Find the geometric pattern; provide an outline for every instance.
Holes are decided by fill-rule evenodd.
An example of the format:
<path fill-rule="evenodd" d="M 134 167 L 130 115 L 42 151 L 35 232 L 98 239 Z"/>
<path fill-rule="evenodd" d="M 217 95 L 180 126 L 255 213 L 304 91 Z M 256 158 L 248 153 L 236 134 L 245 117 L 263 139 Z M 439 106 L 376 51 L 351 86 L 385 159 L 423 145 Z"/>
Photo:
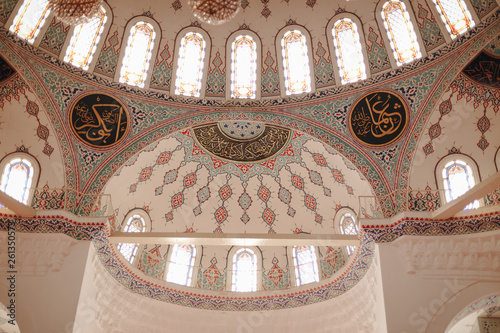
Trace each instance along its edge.
<path fill-rule="evenodd" d="M 26 106 L 26 110 L 28 114 L 35 117 L 38 123 L 37 131 L 37 135 L 39 139 L 45 141 L 45 145 L 42 151 L 45 155 L 50 156 L 55 149 L 48 143 L 49 131 L 47 126 L 41 124 L 40 119 L 38 114 L 39 112 L 39 106 L 34 102 L 29 100 L 26 94 L 24 96 L 27 101 Z"/>
<path fill-rule="evenodd" d="M 261 83 L 261 91 L 262 97 L 280 96 L 279 79 L 277 65 L 278 67 L 277 61 L 274 60 L 270 51 L 267 51 L 266 56 L 263 62 L 262 70 Z"/>
<path fill-rule="evenodd" d="M 169 91 L 172 73 L 173 58 L 170 53 L 168 44 L 165 44 L 164 49 L 159 53 L 152 71 L 151 81 L 150 88 L 161 90 Z"/>
<path fill-rule="evenodd" d="M 220 272 L 216 265 L 217 261 L 215 257 L 213 257 L 210 262 L 211 264 L 206 270 L 202 271 L 201 268 L 198 271 L 197 283 L 197 287 L 199 288 L 216 291 L 224 291 L 225 287 L 226 274 Z"/>
<path fill-rule="evenodd" d="M 52 21 L 48 26 L 47 32 L 44 34 L 39 46 L 41 48 L 59 57 L 61 50 L 66 38 L 69 31 L 70 26 L 64 24 L 60 21 L 54 17 Z"/>
<path fill-rule="evenodd" d="M 164 277 L 166 265 L 166 260 L 159 256 L 158 245 L 151 250 L 143 252 L 138 264 L 138 269 L 145 273 L 147 275 L 159 279 L 163 279 Z"/>
<path fill-rule="evenodd" d="M 225 92 L 226 90 L 225 83 L 226 85 L 225 67 L 219 51 L 217 51 L 208 72 L 206 82 L 206 93 L 205 93 L 207 97 L 225 97 Z"/>
<path fill-rule="evenodd" d="M 335 84 L 335 78 L 334 73 L 330 59 L 326 57 L 328 52 L 323 47 L 321 42 L 318 42 L 318 46 L 317 46 L 315 54 L 318 58 L 314 57 L 314 68 L 315 84 L 317 88 L 329 86 Z"/>
<path fill-rule="evenodd" d="M 344 266 L 346 259 L 344 256 L 344 252 L 341 248 L 337 248 L 327 247 L 327 251 L 325 255 L 319 258 L 319 265 L 321 270 L 322 279 L 326 279 L 332 276 L 342 267 Z"/>
<path fill-rule="evenodd" d="M 478 129 L 481 133 L 481 137 L 477 145 L 483 152 L 489 145 L 485 137 L 485 132 L 489 130 L 491 125 L 490 121 L 486 115 L 486 109 L 485 107 L 483 116 L 478 119 L 477 126 Z"/>
<path fill-rule="evenodd" d="M 262 273 L 262 285 L 264 290 L 273 290 L 286 289 L 290 287 L 290 273 L 288 269 L 282 270 L 278 264 L 278 260 L 275 256 L 272 261 L 272 268 Z"/>
<path fill-rule="evenodd" d="M 452 111 L 452 105 L 451 100 L 455 92 L 452 92 L 448 99 L 441 102 L 439 106 L 439 110 L 440 116 L 437 122 L 433 124 L 429 127 L 428 134 L 431 140 L 423 148 L 424 152 L 426 156 L 430 154 L 434 151 L 432 144 L 432 141 L 439 137 L 442 133 L 442 129 L 440 123 L 443 117 L 448 114 Z"/>
<path fill-rule="evenodd" d="M 370 25 L 368 32 L 366 36 L 366 47 L 370 69 L 372 75 L 391 68 L 391 64 L 390 63 L 387 51 L 382 38 L 377 32 L 381 33 L 376 25 L 376 31 Z"/>
<path fill-rule="evenodd" d="M 418 27 L 419 27 L 423 42 L 426 50 L 429 51 L 441 45 L 446 43 L 445 39 L 430 9 L 425 1 L 419 2 L 418 6 L 416 18 Z"/>

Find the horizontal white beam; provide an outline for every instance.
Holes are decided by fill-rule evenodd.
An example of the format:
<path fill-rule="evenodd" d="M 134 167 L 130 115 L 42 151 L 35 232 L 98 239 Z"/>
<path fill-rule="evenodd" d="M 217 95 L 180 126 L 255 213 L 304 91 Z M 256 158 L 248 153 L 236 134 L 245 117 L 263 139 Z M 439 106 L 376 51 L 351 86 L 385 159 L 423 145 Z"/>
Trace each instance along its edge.
<path fill-rule="evenodd" d="M 16 200 L 2 191 L 0 191 L 0 203 L 7 208 L 16 214 L 22 217 L 31 217 L 35 216 L 36 212 L 33 208 L 26 205 Z"/>
<path fill-rule="evenodd" d="M 286 234 L 250 234 L 240 233 L 236 234 L 194 233 L 175 233 L 153 232 L 136 233 L 122 232 L 113 232 L 109 238 L 110 243 L 126 243 L 149 244 L 180 244 L 203 245 L 211 245 L 230 246 L 234 245 L 243 246 L 291 246 L 295 245 L 299 246 L 303 245 L 322 246 L 360 246 L 360 241 L 357 235 L 325 234 Z"/>
<path fill-rule="evenodd" d="M 459 197 L 451 202 L 444 205 L 435 211 L 433 213 L 432 217 L 435 219 L 447 219 L 453 216 L 464 209 L 468 204 L 475 201 L 500 188 L 500 170 L 494 174 L 481 182 Z"/>

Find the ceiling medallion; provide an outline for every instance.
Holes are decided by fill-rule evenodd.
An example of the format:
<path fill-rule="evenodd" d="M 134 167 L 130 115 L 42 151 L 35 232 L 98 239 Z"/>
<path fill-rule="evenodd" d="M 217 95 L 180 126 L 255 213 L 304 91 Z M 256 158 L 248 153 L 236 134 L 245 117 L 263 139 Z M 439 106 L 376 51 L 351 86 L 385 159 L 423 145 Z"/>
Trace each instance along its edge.
<path fill-rule="evenodd" d="M 50 10 L 54 13 L 56 17 L 66 24 L 75 25 L 87 23 L 97 16 L 99 12 L 103 0 L 49 0 Z"/>
<path fill-rule="evenodd" d="M 222 130 L 220 124 L 215 123 L 192 128 L 193 136 L 202 148 L 219 158 L 232 161 L 241 162 L 258 162 L 272 157 L 278 154 L 286 147 L 290 140 L 292 130 L 272 125 L 264 125 L 265 128 L 259 133 L 250 137 L 242 138 L 228 135 L 224 130 Z"/>
<path fill-rule="evenodd" d="M 127 133 L 130 126 L 129 116 L 127 111 L 123 104 L 114 97 L 103 93 L 89 93 L 82 96 L 78 97 L 69 110 L 69 123 L 73 132 L 78 139 L 88 145 L 94 148 L 109 148 L 116 145 L 122 141 Z"/>
<path fill-rule="evenodd" d="M 236 15 L 240 8 L 240 0 L 188 0 L 188 3 L 195 17 L 196 17 L 202 22 L 214 25 L 218 25 L 226 22 L 233 18 Z"/>
<path fill-rule="evenodd" d="M 356 101 L 350 112 L 348 121 L 351 133 L 356 140 L 363 145 L 376 148 L 386 146 L 396 141 L 405 131 L 409 122 L 409 116 L 407 104 L 402 97 L 390 91 L 378 90 L 364 95 Z"/>

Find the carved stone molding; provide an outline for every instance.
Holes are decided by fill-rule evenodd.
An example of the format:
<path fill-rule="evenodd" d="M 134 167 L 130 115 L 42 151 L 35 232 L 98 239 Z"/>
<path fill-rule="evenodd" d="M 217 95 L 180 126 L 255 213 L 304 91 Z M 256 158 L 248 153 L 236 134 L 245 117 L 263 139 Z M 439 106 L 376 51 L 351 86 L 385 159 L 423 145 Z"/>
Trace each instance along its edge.
<path fill-rule="evenodd" d="M 423 278 L 448 278 L 451 276 L 459 276 L 463 279 L 484 280 L 500 280 L 500 231 L 493 231 L 470 235 L 449 237 L 431 236 L 404 236 L 393 243 L 398 249 L 403 261 L 406 263 L 406 269 L 409 274 L 419 273 Z"/>
<path fill-rule="evenodd" d="M 65 259 L 71 251 L 72 247 L 78 242 L 74 239 L 62 234 L 47 234 L 25 233 L 16 233 L 15 247 L 16 253 L 15 269 L 18 275 L 31 276 L 45 276 L 49 271 L 58 272 L 61 268 Z M 0 232 L 0 244 L 7 244 L 7 232 Z M 7 258 L 7 245 L 0 247 L 0 258 Z M 6 272 L 8 261 L 3 259 L 0 263 L 0 271 Z"/>

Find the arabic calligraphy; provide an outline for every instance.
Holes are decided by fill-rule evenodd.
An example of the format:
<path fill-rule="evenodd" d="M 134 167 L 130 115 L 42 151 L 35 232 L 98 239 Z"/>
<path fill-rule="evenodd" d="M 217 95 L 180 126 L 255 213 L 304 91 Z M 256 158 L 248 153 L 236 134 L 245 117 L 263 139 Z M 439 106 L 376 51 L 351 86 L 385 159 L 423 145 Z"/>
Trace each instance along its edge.
<path fill-rule="evenodd" d="M 476 82 L 496 88 L 500 88 L 500 59 L 496 57 L 490 55 L 483 51 L 477 55 L 471 63 L 464 68 L 463 73 Z"/>
<path fill-rule="evenodd" d="M 87 94 L 77 99 L 73 104 L 70 110 L 70 123 L 74 134 L 83 142 L 93 147 L 102 148 L 108 148 L 117 144 L 124 138 L 129 126 L 129 119 L 128 114 L 123 104 L 113 97 L 108 95 L 96 93 Z"/>
<path fill-rule="evenodd" d="M 275 126 L 265 125 L 265 129 L 261 134 L 254 138 L 245 140 L 240 140 L 236 138 L 227 136 L 222 132 L 216 123 L 193 128 L 194 137 L 202 147 L 215 156 L 232 161 L 245 162 L 254 162 L 263 160 L 272 157 L 283 149 L 289 141 L 291 130 Z"/>
<path fill-rule="evenodd" d="M 361 143 L 373 147 L 379 147 L 387 145 L 397 140 L 403 133 L 407 127 L 408 113 L 406 104 L 401 97 L 392 92 L 386 91 L 375 91 L 367 94 L 361 97 L 354 105 L 350 113 L 349 120 L 349 127 L 353 136 Z"/>

